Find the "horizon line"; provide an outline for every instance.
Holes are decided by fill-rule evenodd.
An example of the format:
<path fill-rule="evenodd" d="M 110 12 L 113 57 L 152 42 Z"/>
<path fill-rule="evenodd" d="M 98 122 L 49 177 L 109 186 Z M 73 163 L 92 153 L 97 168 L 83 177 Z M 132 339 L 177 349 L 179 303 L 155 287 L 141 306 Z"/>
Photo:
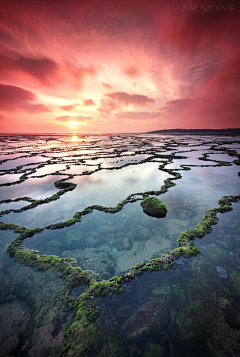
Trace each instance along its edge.
<path fill-rule="evenodd" d="M 234 130 L 240 130 L 240 128 L 238 127 L 231 128 L 226 128 L 183 128 L 163 129 L 158 129 L 149 131 L 137 132 L 38 132 L 40 133 L 32 132 L 1 132 L 0 135 L 50 135 L 48 134 L 55 135 L 101 135 L 122 134 L 144 134 L 157 132 L 172 131 L 177 131 L 181 130 L 186 131 L 199 131 L 203 130 L 204 131 L 209 130 L 213 131 Z"/>

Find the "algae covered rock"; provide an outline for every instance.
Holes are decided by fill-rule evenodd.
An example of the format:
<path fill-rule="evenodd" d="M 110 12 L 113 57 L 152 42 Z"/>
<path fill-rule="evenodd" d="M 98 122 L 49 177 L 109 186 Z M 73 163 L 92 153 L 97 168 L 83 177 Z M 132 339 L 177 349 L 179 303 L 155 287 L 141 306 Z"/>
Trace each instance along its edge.
<path fill-rule="evenodd" d="M 69 182 L 61 181 L 56 181 L 54 184 L 56 188 L 60 189 L 69 190 L 73 190 L 77 185 L 73 183 Z"/>
<path fill-rule="evenodd" d="M 145 338 L 149 336 L 157 331 L 159 333 L 162 329 L 168 325 L 170 317 L 169 312 L 165 305 L 157 299 L 147 301 L 145 304 L 144 304 L 129 317 L 122 326 L 123 331 L 126 335 L 128 339 L 132 339 L 135 340 L 139 339 L 141 342 Z"/>
<path fill-rule="evenodd" d="M 167 305 L 171 303 L 175 298 L 175 294 L 173 289 L 169 285 L 165 284 L 160 284 L 160 285 L 156 287 L 152 290 L 151 295 L 152 296 L 156 298 L 161 302 L 166 303 Z"/>
<path fill-rule="evenodd" d="M 142 208 L 143 206 L 143 211 L 147 214 L 151 216 L 157 217 L 161 218 L 166 216 L 167 212 L 167 209 L 165 205 L 162 201 L 155 197 L 146 197 L 141 203 Z"/>

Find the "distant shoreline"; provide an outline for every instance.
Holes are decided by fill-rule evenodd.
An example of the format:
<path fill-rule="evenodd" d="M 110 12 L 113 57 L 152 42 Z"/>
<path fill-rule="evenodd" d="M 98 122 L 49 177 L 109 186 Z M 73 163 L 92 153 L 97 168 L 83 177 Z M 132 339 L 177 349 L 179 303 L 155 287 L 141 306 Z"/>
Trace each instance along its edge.
<path fill-rule="evenodd" d="M 225 135 L 232 135 L 236 136 L 240 135 L 240 128 L 228 128 L 224 129 L 173 129 L 159 130 L 147 132 L 146 134 L 160 134 L 164 135 L 168 134 L 173 135 Z"/>
<path fill-rule="evenodd" d="M 228 128 L 224 129 L 168 129 L 158 130 L 146 132 L 141 132 L 133 133 L 135 132 L 127 133 L 101 133 L 97 132 L 93 133 L 82 133 L 84 132 L 78 133 L 77 132 L 71 133 L 0 133 L 0 137 L 3 136 L 97 136 L 120 135 L 136 135 L 149 134 L 172 135 L 209 135 L 236 136 L 240 136 L 240 128 Z"/>

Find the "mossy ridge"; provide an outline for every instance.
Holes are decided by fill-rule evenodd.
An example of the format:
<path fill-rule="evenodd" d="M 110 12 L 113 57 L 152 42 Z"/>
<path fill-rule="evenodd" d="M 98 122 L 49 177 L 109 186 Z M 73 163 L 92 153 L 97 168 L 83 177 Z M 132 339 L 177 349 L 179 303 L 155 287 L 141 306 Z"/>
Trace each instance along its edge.
<path fill-rule="evenodd" d="M 4 183 L 0 184 L 0 188 L 2 186 L 9 186 L 22 183 L 22 182 L 26 181 L 29 177 L 29 175 L 32 175 L 37 172 L 37 169 L 41 168 L 50 164 L 53 163 L 52 160 L 48 160 L 47 162 L 41 163 L 36 167 L 31 169 L 31 171 L 28 167 L 29 166 L 35 165 L 35 163 L 31 163 L 24 165 L 17 166 L 16 168 L 7 170 L 0 170 L 0 176 L 4 175 L 5 174 L 16 174 L 23 173 L 22 177 L 21 175 L 19 179 L 19 180 L 11 182 Z M 25 156 L 28 157 L 30 156 Z M 35 176 L 30 176 L 33 177 Z"/>
<path fill-rule="evenodd" d="M 54 183 L 56 187 L 60 189 L 61 190 L 57 192 L 51 196 L 44 199 L 42 199 L 36 200 L 29 197 L 18 198 L 13 200 L 9 199 L 1 201 L 0 202 L 1 203 L 8 203 L 13 202 L 24 201 L 31 202 L 30 204 L 23 207 L 19 209 L 11 209 L 3 211 L 0 211 L 0 216 L 11 213 L 11 212 L 18 213 L 34 208 L 40 205 L 48 203 L 52 201 L 58 200 L 60 197 L 66 193 L 75 189 L 77 185 L 74 183 L 64 182 L 69 179 L 69 177 L 61 180 L 59 180 Z"/>
<path fill-rule="evenodd" d="M 182 178 L 181 174 L 177 171 L 172 169 L 163 169 L 169 163 L 167 162 L 159 166 L 159 170 L 165 171 L 166 172 L 173 176 L 173 177 L 165 180 L 163 185 L 161 186 L 160 190 L 153 191 L 149 191 L 142 193 L 141 192 L 137 193 L 131 194 L 126 198 L 124 199 L 114 207 L 107 207 L 99 205 L 93 205 L 87 207 L 81 211 L 75 213 L 72 218 L 66 221 L 62 222 L 58 222 L 58 223 L 45 226 L 46 229 L 57 229 L 71 226 L 77 222 L 81 221 L 81 217 L 91 213 L 95 210 L 102 211 L 102 212 L 114 214 L 122 210 L 122 209 L 126 204 L 131 203 L 144 199 L 150 195 L 154 195 L 158 196 L 168 191 L 169 188 L 175 186 L 175 183 L 171 181 Z M 26 210 L 26 206 L 21 209 Z M 186 168 L 181 169 L 186 171 Z M 59 191 L 56 195 L 62 191 Z M 49 200 L 50 198 L 45 199 Z M 140 196 L 142 197 L 135 197 Z M 53 198 L 56 199 L 58 198 Z"/>
<path fill-rule="evenodd" d="M 217 164 L 215 165 L 216 167 L 221 166 L 232 166 L 232 163 L 227 161 L 217 160 L 209 158 L 209 157 L 211 154 L 215 154 L 214 152 L 212 153 L 203 153 L 202 157 L 199 157 L 198 160 L 205 161 L 214 162 Z"/>
<path fill-rule="evenodd" d="M 228 166 L 232 166 L 232 164 L 239 165 L 240 165 L 240 154 L 238 154 L 236 150 L 225 148 L 227 147 L 217 147 L 221 145 L 221 143 L 219 143 L 218 146 L 214 145 L 211 146 L 209 150 L 213 150 L 217 151 L 226 152 L 229 156 L 234 157 L 238 158 L 237 159 L 232 161 L 233 162 L 221 161 L 216 160 L 212 159 L 209 159 L 209 155 L 212 153 L 203 153 L 202 157 L 197 158 L 202 161 L 216 162 L 215 163 L 217 164 L 213 165 L 206 165 L 188 164 L 186 165 L 182 164 L 179 166 L 187 170 L 190 170 L 191 167 L 207 167 L 211 166 L 215 167 Z M 238 141 L 234 141 L 234 143 L 239 143 Z M 229 144 L 233 142 L 229 142 L 228 144 Z M 215 154 L 214 152 L 211 154 Z M 193 151 L 191 150 L 190 150 L 188 151 Z"/>
<path fill-rule="evenodd" d="M 24 233 L 27 229 L 27 227 L 23 227 L 16 224 L 11 224 L 0 221 L 0 230 L 12 230 L 15 232 L 13 233 L 17 233 L 21 234 Z"/>
<path fill-rule="evenodd" d="M 118 277 L 118 284 L 120 292 L 121 290 L 123 282 L 128 281 L 134 279 L 135 275 L 138 275 L 145 271 L 159 270 L 164 269 L 168 269 L 175 265 L 175 260 L 178 256 L 182 255 L 191 256 L 197 254 L 198 252 L 197 248 L 192 245 L 192 243 L 186 243 L 186 247 L 182 246 L 174 250 L 161 259 L 163 259 L 163 261 L 159 258 L 152 260 L 147 263 L 140 263 L 135 267 L 130 268 L 137 271 L 132 271 L 124 275 L 120 276 L 122 284 L 121 285 Z M 111 279 L 111 283 L 107 283 L 110 281 L 102 281 L 106 283 L 102 284 L 99 282 L 92 290 L 96 292 L 92 299 L 100 295 L 95 295 L 101 292 L 100 297 L 103 293 L 103 296 L 112 293 L 110 292 L 115 292 L 116 288 L 113 283 L 114 288 L 112 291 L 111 287 L 112 281 L 115 277 Z M 239 200 L 239 196 L 231 196 L 229 197 L 224 197 L 224 201 L 220 202 L 219 212 L 225 212 L 231 210 L 231 202 L 235 202 Z M 92 313 L 90 308 L 86 318 L 87 325 L 96 318 L 95 309 Z M 80 319 L 81 321 L 81 314 L 79 314 Z M 128 275 L 127 279 L 124 278 Z M 234 200 L 230 199 L 234 197 Z M 87 298 L 85 295 L 85 300 Z"/>
<path fill-rule="evenodd" d="M 77 326 L 80 328 L 80 326 L 87 327 L 92 321 L 98 317 L 99 312 L 94 303 L 94 298 L 115 293 L 121 293 L 124 289 L 124 284 L 129 281 L 133 280 L 136 276 L 146 271 L 149 272 L 159 270 L 167 270 L 175 266 L 177 259 L 181 256 L 190 257 L 194 256 L 200 252 L 198 248 L 194 246 L 192 241 L 197 237 L 201 237 L 207 233 L 210 233 L 212 225 L 217 224 L 217 213 L 221 212 L 222 213 L 229 211 L 233 202 L 240 200 L 240 195 L 236 196 L 224 196 L 219 202 L 219 207 L 209 210 L 205 212 L 204 218 L 196 228 L 182 233 L 178 239 L 179 247 L 174 249 L 166 255 L 161 258 L 153 259 L 147 262 L 141 262 L 130 268 L 129 272 L 112 278 L 108 280 L 97 282 L 91 282 L 88 290 L 79 296 L 75 304 L 76 312 L 75 320 L 71 327 L 65 332 L 64 340 L 63 353 L 64 355 L 68 355 L 72 343 L 76 343 L 76 338 L 74 336 Z"/>
<path fill-rule="evenodd" d="M 71 305 L 72 301 L 69 301 L 68 294 L 72 287 L 77 285 L 82 282 L 89 284 L 89 289 L 80 295 L 75 304 L 76 314 L 75 321 L 65 335 L 65 341 L 71 341 L 71 335 L 73 330 L 73 326 L 79 325 L 85 327 L 97 318 L 99 312 L 94 303 L 94 298 L 116 293 L 121 293 L 124 289 L 124 284 L 132 280 L 137 276 L 145 271 L 149 272 L 159 270 L 167 270 L 175 265 L 177 260 L 180 256 L 191 257 L 199 253 L 198 248 L 193 245 L 192 241 L 196 238 L 200 238 L 207 233 L 210 233 L 212 225 L 217 224 L 217 213 L 223 213 L 232 209 L 232 202 L 236 202 L 240 199 L 240 195 L 235 196 L 225 196 L 219 200 L 219 207 L 206 211 L 203 219 L 196 228 L 182 233 L 178 239 L 179 247 L 174 249 L 166 255 L 161 258 L 153 259 L 147 262 L 141 262 L 130 268 L 129 272 L 114 277 L 108 280 L 97 281 L 98 276 L 90 271 L 84 271 L 80 268 L 75 266 L 76 262 L 75 259 L 67 258 L 60 258 L 56 256 L 39 255 L 37 251 L 25 249 L 21 246 L 23 240 L 27 237 L 32 236 L 43 229 L 29 230 L 25 229 L 24 233 L 17 237 L 9 247 L 8 252 L 12 256 L 17 260 L 27 265 L 33 266 L 40 270 L 46 270 L 51 268 L 61 273 L 66 276 L 64 292 L 64 298 L 66 302 Z M 63 351 L 67 351 L 69 347 L 65 342 Z"/>
<path fill-rule="evenodd" d="M 64 182 L 67 180 L 71 179 L 76 176 L 90 175 L 102 169 L 99 164 L 97 169 L 92 171 L 86 171 L 81 174 L 70 175 L 66 178 L 59 180 L 54 183 L 55 187 L 62 189 L 51 196 L 41 200 L 35 200 L 29 197 L 19 198 L 12 200 L 6 200 L 0 201 L 0 203 L 5 203 L 16 202 L 24 200 L 32 203 L 19 209 L 11 209 L 0 212 L 0 216 L 11 213 L 11 212 L 18 213 L 37 207 L 38 205 L 45 204 L 58 199 L 65 193 L 72 190 L 76 187 L 76 184 Z M 124 167 L 132 165 L 138 165 L 147 162 L 151 162 L 152 159 L 157 158 L 166 158 L 169 160 L 158 167 L 159 169 L 175 177 L 166 179 L 160 190 L 156 191 L 151 191 L 143 193 L 143 198 L 147 197 L 147 195 L 159 195 L 167 192 L 168 188 L 175 186 L 174 180 L 179 179 L 183 176 L 177 171 L 180 169 L 166 169 L 165 166 L 173 161 L 173 159 L 184 159 L 188 157 L 184 156 L 176 156 L 176 153 L 168 154 L 155 154 L 153 150 L 153 156 L 145 159 L 137 163 L 127 163 L 121 167 L 111 168 L 106 168 L 106 170 L 121 169 Z M 37 166 L 39 167 L 33 169 L 30 173 L 22 175 L 18 181 L 13 182 L 0 185 L 7 186 L 20 183 L 28 179 L 28 175 L 34 173 L 39 168 L 49 165 L 50 164 L 43 163 Z M 99 206 L 88 207 L 88 208 L 96 209 L 102 211 L 114 213 L 118 212 L 126 203 L 130 202 L 135 202 L 131 200 L 125 203 L 123 201 L 119 203 L 118 209 L 110 208 Z M 231 163 L 214 160 L 207 160 L 208 154 L 204 153 L 202 158 L 198 158 L 207 161 L 212 161 L 218 164 L 214 166 L 230 166 Z M 219 148 L 218 151 L 226 151 L 231 156 L 236 156 L 239 160 L 240 156 L 235 150 L 224 148 Z M 181 165 L 182 170 L 190 170 L 190 167 L 206 166 L 204 165 L 185 165 Z M 74 218 L 67 221 L 65 226 L 75 223 Z M 128 156 L 135 156 L 144 152 L 140 151 Z M 66 175 L 63 173 L 55 172 L 50 175 L 60 175 L 58 174 Z M 41 176 L 37 176 L 38 178 L 47 176 L 50 174 L 46 174 Z M 56 161 L 48 160 L 52 163 L 59 163 L 59 161 L 55 162 Z M 237 159 L 232 162 L 238 165 Z M 4 172 L 12 171 L 16 170 L 4 170 Z M 214 150 L 218 150 L 217 149 L 214 145 Z M 64 227 L 64 225 L 60 225 L 60 227 Z M 196 151 L 193 148 L 191 151 Z M 28 164 L 24 166 L 31 165 L 32 164 Z M 86 211 L 84 213 L 85 216 Z"/>
<path fill-rule="evenodd" d="M 18 197 L 20 198 L 12 199 L 5 199 L 0 201 L 0 204 L 7 203 L 17 202 L 22 201 L 33 202 L 37 201 L 36 200 L 30 197 Z"/>
<path fill-rule="evenodd" d="M 26 153 L 25 151 L 26 155 L 19 156 L 16 158 L 8 158 L 0 160 L 0 165 L 5 162 L 17 160 L 21 158 L 26 158 L 38 156 L 46 157 L 48 157 L 43 154 L 35 153 L 30 153 L 30 155 L 27 151 Z M 23 165 L 21 166 L 26 166 L 31 165 L 36 163 L 28 163 L 30 164 Z M 10 155 L 13 153 L 8 153 L 5 155 Z M 46 161 L 42 162 L 42 163 L 46 163 L 44 162 Z M 49 158 L 48 162 L 50 160 Z M 39 163 L 41 163 L 40 161 Z M 0 171 L 2 171 L 1 169 Z"/>
<path fill-rule="evenodd" d="M 27 175 L 25 172 L 22 176 L 20 176 L 19 180 L 11 182 L 4 183 L 0 184 L 0 187 L 7 186 L 9 186 L 19 184 L 27 180 L 28 179 L 28 175 L 30 175 L 35 172 L 36 172 L 36 169 L 32 169 L 30 173 L 29 171 Z M 3 176 L 5 173 L 4 171 Z"/>
<path fill-rule="evenodd" d="M 63 175 L 63 173 L 56 171 L 52 173 L 39 176 L 34 176 L 33 174 L 37 172 L 38 169 L 52 164 L 57 164 L 63 162 L 61 161 L 57 161 L 52 159 L 48 159 L 50 160 L 43 162 L 39 162 L 37 167 L 31 169 L 31 171 L 29 172 L 30 169 L 27 167 L 34 165 L 35 165 L 35 163 L 31 163 L 23 165 L 18 166 L 12 169 L 7 170 L 0 170 L 0 176 L 4 175 L 5 174 L 16 174 L 23 173 L 23 175 L 16 181 L 4 183 L 0 184 L 0 188 L 2 186 L 9 186 L 22 183 L 22 182 L 26 181 L 29 177 L 29 175 L 32 175 L 31 178 L 40 178 L 45 177 L 49 175 Z M 39 155 L 40 154 L 34 155 L 27 155 L 22 157 L 31 157 Z M 73 176 L 69 174 L 69 178 L 73 178 Z M 6 161 L 10 161 L 12 159 L 7 159 L 9 160 L 4 160 L 4 162 Z M 41 157 L 45 155 L 41 153 Z"/>
<path fill-rule="evenodd" d="M 174 178 L 169 178 L 163 182 L 164 184 L 159 191 L 151 191 L 143 193 L 138 193 L 133 195 L 142 195 L 143 198 L 150 194 L 159 195 L 166 192 L 171 187 L 176 184 L 172 181 L 183 177 L 178 173 L 179 169 L 167 169 L 163 168 L 169 163 L 172 162 L 172 158 L 187 158 L 184 156 L 176 156 L 174 152 L 173 154 L 168 155 L 162 154 L 154 154 L 153 157 L 162 158 L 168 158 L 168 162 L 166 162 L 159 166 L 159 169 L 168 173 L 174 176 Z M 18 202 L 16 201 L 25 200 L 31 202 L 31 204 L 23 207 L 20 209 L 13 209 L 7 210 L 0 212 L 0 216 L 7 214 L 11 212 L 21 212 L 30 209 L 34 208 L 39 205 L 53 201 L 59 199 L 61 195 L 62 195 L 69 190 L 72 190 L 76 187 L 75 184 L 70 183 L 66 183 L 68 188 L 64 189 L 45 199 L 41 200 L 35 200 L 27 197 L 22 198 L 18 198 L 14 200 L 4 200 L 0 202 L 1 203 Z M 80 218 L 81 216 L 91 212 L 94 209 L 107 212 L 114 213 L 118 212 L 126 203 L 130 202 L 134 202 L 138 199 L 131 199 L 132 194 L 129 197 L 118 204 L 117 208 L 108 208 L 101 206 L 95 206 L 87 207 L 83 212 L 78 212 L 69 220 L 65 222 L 60 222 L 54 226 L 54 225 L 46 227 L 52 229 L 70 226 L 81 219 L 74 220 L 76 217 Z M 212 145 L 211 149 L 222 151 L 226 151 L 231 156 L 239 156 L 235 150 L 224 148 L 219 148 L 215 146 L 217 145 Z M 55 182 L 57 186 L 63 182 L 74 177 L 73 175 L 69 175 L 69 177 Z M 202 165 L 181 165 L 182 170 L 190 170 L 190 166 L 204 166 Z M 138 153 L 142 153 L 141 151 L 137 151 L 133 154 L 127 156 L 134 156 Z M 46 163 L 42 163 L 37 168 L 46 166 Z M 148 158 L 143 161 L 149 161 L 153 158 Z M 218 143 L 218 145 L 222 145 L 222 143 Z M 12 184 L 19 183 L 17 181 Z M 52 173 L 53 176 L 57 173 Z M 35 171 L 37 169 L 32 169 Z M 141 162 L 136 164 L 143 163 Z"/>
<path fill-rule="evenodd" d="M 82 211 L 74 214 L 72 219 L 52 225 L 47 226 L 41 229 L 29 230 L 25 227 L 20 227 L 15 225 L 7 224 L 2 223 L 4 228 L 0 228 L 1 229 L 15 229 L 18 233 L 25 232 L 22 238 L 32 236 L 37 233 L 41 231 L 45 228 L 50 229 L 57 229 L 73 225 L 75 222 L 80 221 L 82 216 L 91 213 L 94 209 L 111 213 L 115 213 L 121 210 L 126 203 L 130 202 L 134 202 L 142 198 L 133 198 L 137 195 L 142 195 L 143 197 L 147 197 L 149 193 L 154 194 L 158 193 L 162 193 L 167 188 L 172 186 L 170 179 L 171 180 L 182 178 L 180 174 L 171 169 L 164 169 L 167 172 L 175 176 L 174 178 L 168 179 L 164 181 L 163 190 L 157 191 L 151 191 L 147 193 L 141 194 L 131 194 L 128 198 L 124 200 L 114 208 L 108 208 L 101 206 L 91 206 L 86 208 Z M 194 236 L 202 237 L 205 233 L 210 231 L 211 224 L 215 224 L 217 221 L 216 217 L 209 217 L 210 211 L 208 211 L 208 220 L 202 221 L 200 225 L 194 230 L 190 234 L 188 230 L 188 232 L 180 236 L 180 242 L 182 242 L 186 235 L 192 239 Z M 228 199 L 226 197 L 221 200 L 221 207 L 219 208 L 219 212 L 223 212 L 231 210 Z M 164 163 L 163 165 L 158 168 L 163 169 Z M 217 213 L 212 210 L 212 213 Z M 11 251 L 12 245 L 9 248 Z"/>
<path fill-rule="evenodd" d="M 60 198 L 60 196 L 69 191 L 72 191 L 77 185 L 73 183 L 64 182 L 77 176 L 90 175 L 98 171 L 102 170 L 99 164 L 97 169 L 92 171 L 86 171 L 81 174 L 74 174 L 76 175 L 69 174 L 68 177 L 61 180 L 59 180 L 54 183 L 55 187 L 59 188 L 61 190 L 51 196 L 44 199 L 38 200 L 33 199 L 29 197 L 23 198 L 18 198 L 14 200 L 6 200 L 0 201 L 0 203 L 5 203 L 16 202 L 22 200 L 28 201 L 32 203 L 19 209 L 11 209 L 3 211 L 0 211 L 0 216 L 2 216 L 11 213 L 11 212 L 18 213 L 37 207 L 39 205 L 51 202 Z M 144 194 L 153 194 L 158 195 L 166 192 L 168 188 L 176 185 L 171 181 L 175 179 L 181 178 L 180 174 L 171 169 L 164 169 L 165 166 L 171 162 L 173 158 L 187 158 L 180 156 L 175 156 L 175 154 L 167 155 L 162 155 L 158 154 L 156 157 L 168 158 L 168 161 L 159 166 L 159 169 L 168 173 L 176 177 L 170 178 L 164 181 L 164 185 L 162 186 L 161 190 L 157 191 L 151 191 Z M 3 185 L 9 186 L 13 184 L 18 184 L 28 179 L 28 175 L 37 171 L 38 168 L 46 166 L 44 164 L 40 164 L 37 168 L 34 169 L 27 175 L 25 174 L 17 181 L 4 184 Z M 151 162 L 151 161 L 155 156 L 154 154 L 153 157 L 147 158 L 137 163 L 128 163 L 121 167 L 111 168 L 106 168 L 106 170 L 112 170 L 121 169 L 126 166 L 137 165 L 147 162 Z M 37 176 L 38 178 L 43 177 L 50 175 L 57 175 L 61 174 L 65 176 L 66 174 L 58 172 L 54 172 L 54 173 Z M 118 212 L 120 207 L 114 211 L 110 208 L 105 208 L 105 212 Z M 101 205 L 94 209 L 104 210 Z M 135 153 L 128 156 L 134 156 L 137 154 Z M 130 197 L 128 202 L 133 202 Z M 123 206 L 123 201 L 119 205 Z M 12 170 L 4 170 L 8 172 Z"/>
<path fill-rule="evenodd" d="M 225 152 L 231 157 L 236 157 L 237 159 L 233 161 L 234 164 L 239 166 L 240 164 L 240 155 L 236 150 L 227 148 L 228 147 L 220 147 L 213 145 L 212 145 L 210 149 L 211 150 Z M 211 160 L 208 159 L 209 155 L 210 154 L 204 153 L 203 156 L 203 158 L 199 158 L 199 160 L 209 161 L 213 161 L 218 163 L 217 166 L 230 166 L 233 164 L 230 162 L 231 163 L 223 161 Z M 239 143 L 239 141 L 225 142 L 225 141 L 218 145 L 226 144 Z"/>

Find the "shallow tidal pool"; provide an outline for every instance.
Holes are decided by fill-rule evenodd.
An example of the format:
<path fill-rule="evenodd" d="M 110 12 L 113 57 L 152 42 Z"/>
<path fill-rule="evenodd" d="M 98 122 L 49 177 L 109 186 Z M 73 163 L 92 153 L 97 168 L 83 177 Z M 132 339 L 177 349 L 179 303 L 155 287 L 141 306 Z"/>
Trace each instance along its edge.
<path fill-rule="evenodd" d="M 239 137 L 150 135 L 131 135 L 69 137 L 62 135 L 16 136 L 3 136 L 0 145 L 0 213 L 1 217 L 0 234 L 1 273 L 0 304 L 0 355 L 27 356 L 131 356 L 188 357 L 217 356 L 237 356 L 240 349 L 240 267 L 240 202 L 232 203 L 233 212 L 217 213 L 218 222 L 202 238 L 189 241 L 202 252 L 189 258 L 183 255 L 163 269 L 134 273 L 134 267 L 156 259 L 166 258 L 170 252 L 179 247 L 179 236 L 184 232 L 194 229 L 203 220 L 205 212 L 217 207 L 221 198 L 225 196 L 238 196 L 240 192 L 239 165 Z M 152 195 L 163 201 L 167 208 L 167 216 L 160 218 L 147 215 L 141 207 L 142 199 Z M 122 280 L 121 287 L 115 290 L 111 278 Z M 98 283 L 104 288 L 97 290 Z M 77 304 L 83 302 L 80 309 Z"/>

